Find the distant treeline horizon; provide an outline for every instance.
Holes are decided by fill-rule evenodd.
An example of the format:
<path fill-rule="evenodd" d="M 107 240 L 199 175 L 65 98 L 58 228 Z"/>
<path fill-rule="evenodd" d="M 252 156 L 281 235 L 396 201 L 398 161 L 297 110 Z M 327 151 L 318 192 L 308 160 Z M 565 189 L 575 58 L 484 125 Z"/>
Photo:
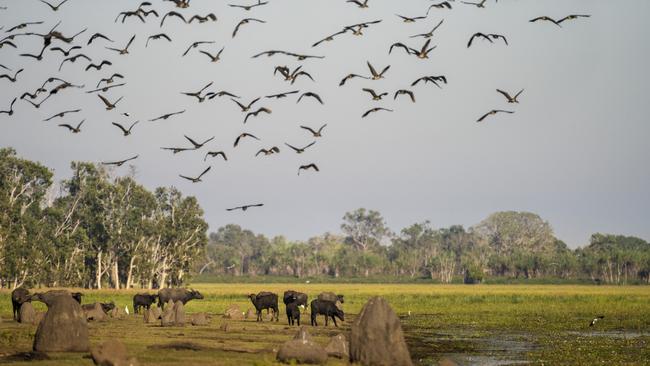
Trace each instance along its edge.
<path fill-rule="evenodd" d="M 54 193 L 53 172 L 41 164 L 17 157 L 13 149 L 0 147 L 0 289 L 27 286 L 102 288 L 154 288 L 185 285 L 190 279 L 209 277 L 243 279 L 265 276 L 282 278 L 363 279 L 427 279 L 433 283 L 449 283 L 460 281 L 471 283 L 527 280 L 534 282 L 542 279 L 604 284 L 650 283 L 650 243 L 637 237 L 595 233 L 587 246 L 573 250 L 556 237 L 550 224 L 534 213 L 509 211 L 493 213 L 479 223 L 467 229 L 460 225 L 436 229 L 427 221 L 412 224 L 395 233 L 390 230 L 380 212 L 361 208 L 343 214 L 340 234 L 327 233 L 302 241 L 291 241 L 282 236 L 268 238 L 234 224 L 225 225 L 209 235 L 203 211 L 195 197 L 185 197 L 174 187 L 159 187 L 152 192 L 136 182 L 132 176 L 115 177 L 103 166 L 85 162 L 72 162 L 72 177 L 61 182 L 60 191 Z"/>

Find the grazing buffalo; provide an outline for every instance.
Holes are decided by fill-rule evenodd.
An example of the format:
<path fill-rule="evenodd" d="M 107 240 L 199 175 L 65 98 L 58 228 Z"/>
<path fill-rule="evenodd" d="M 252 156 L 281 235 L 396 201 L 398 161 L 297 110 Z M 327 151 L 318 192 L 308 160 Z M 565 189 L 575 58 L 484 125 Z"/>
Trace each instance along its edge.
<path fill-rule="evenodd" d="M 317 322 L 316 319 L 318 314 L 325 315 L 325 325 L 328 326 L 328 318 L 331 317 L 334 322 L 335 326 L 338 327 L 336 320 L 336 316 L 342 321 L 344 321 L 344 312 L 336 306 L 335 302 L 323 300 L 316 299 L 311 302 L 311 326 L 317 326 Z"/>
<path fill-rule="evenodd" d="M 283 299 L 284 304 L 287 305 L 293 302 L 297 302 L 297 305 L 302 305 L 306 307 L 308 303 L 308 298 L 307 294 L 291 290 L 289 290 L 284 292 Z"/>
<path fill-rule="evenodd" d="M 300 306 L 297 301 L 293 301 L 286 305 L 286 312 L 288 320 L 289 325 L 294 325 L 294 322 L 297 322 L 297 325 L 300 326 Z"/>
<path fill-rule="evenodd" d="M 25 302 L 31 302 L 31 298 L 27 289 L 21 287 L 13 290 L 11 294 L 13 311 L 13 316 L 14 320 L 19 321 L 19 313 L 21 305 Z"/>
<path fill-rule="evenodd" d="M 203 299 L 204 297 L 198 291 L 194 290 L 190 290 L 178 288 L 167 288 L 159 290 L 158 295 L 158 304 L 159 308 L 164 309 L 164 305 L 170 300 L 174 303 L 177 301 L 181 301 L 185 305 L 189 301 L 193 299 Z"/>
<path fill-rule="evenodd" d="M 149 310 L 152 304 L 154 304 L 159 295 L 156 294 L 140 293 L 133 296 L 133 305 L 134 311 L 136 315 L 141 307 Z"/>
<path fill-rule="evenodd" d="M 256 309 L 257 321 L 262 321 L 262 310 L 267 309 L 271 309 L 274 313 L 275 320 L 279 322 L 279 315 L 278 298 L 277 294 L 272 293 L 268 292 L 261 292 L 256 295 L 254 294 L 250 294 L 249 297 L 251 301 Z"/>

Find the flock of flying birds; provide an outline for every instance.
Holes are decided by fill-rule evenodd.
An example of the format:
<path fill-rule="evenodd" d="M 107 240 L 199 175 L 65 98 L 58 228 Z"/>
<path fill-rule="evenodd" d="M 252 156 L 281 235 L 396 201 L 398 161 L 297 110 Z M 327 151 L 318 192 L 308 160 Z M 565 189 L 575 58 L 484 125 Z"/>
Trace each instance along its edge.
<path fill-rule="evenodd" d="M 93 70 L 101 71 L 114 65 L 110 60 L 93 60 L 81 51 L 86 47 L 102 47 L 118 56 L 127 56 L 136 38 L 135 33 L 121 48 L 107 35 L 95 32 L 82 42 L 78 39 L 88 31 L 84 29 L 67 37 L 59 31 L 60 21 L 43 34 L 28 30 L 45 22 L 31 21 L 0 29 L 5 34 L 0 36 L 0 49 L 7 47 L 18 49 L 16 42 L 21 37 L 40 37 L 44 44 L 38 53 L 19 53 L 21 57 L 43 60 L 46 50 L 60 54 L 62 58 L 58 70 L 62 70 L 64 66 L 85 60 L 85 71 Z M 242 111 L 244 124 L 261 114 L 272 114 L 270 107 L 258 106 L 260 101 L 285 98 L 296 94 L 296 103 L 309 99 L 324 105 L 323 99 L 316 92 L 295 90 L 257 97 L 246 102 L 240 96 L 228 91 L 209 91 L 214 82 L 210 82 L 197 91 L 184 91 L 180 94 L 196 99 L 199 103 L 216 98 L 227 98 Z M 131 19 L 145 24 L 150 17 L 160 19 L 160 29 L 168 22 L 196 23 L 217 22 L 216 14 L 184 14 L 190 6 L 191 0 L 161 0 L 162 3 L 172 3 L 165 13 L 159 13 L 150 1 L 144 1 L 136 9 L 119 12 L 114 22 L 124 23 Z M 85 85 L 78 85 L 55 76 L 48 78 L 33 91 L 27 91 L 12 100 L 7 110 L 0 110 L 0 115 L 13 116 L 15 103 L 19 100 L 38 109 L 45 102 L 67 89 L 85 89 Z M 404 42 L 393 43 L 388 50 L 389 55 L 398 48 L 407 55 L 427 60 L 436 47 L 431 45 L 435 32 L 444 23 L 442 19 L 429 32 L 412 35 L 410 39 L 424 39 L 424 44 L 412 46 Z M 85 92 L 90 94 L 95 93 L 107 111 L 116 109 L 123 97 L 113 100 L 107 96 L 108 91 L 126 85 L 125 75 L 111 72 L 107 77 L 101 78 L 93 89 Z M 416 96 L 412 89 L 421 83 L 425 85 L 429 83 L 440 89 L 449 80 L 443 75 L 425 75 L 413 81 L 410 86 L 393 92 L 393 99 L 403 96 L 415 104 Z M 384 21 L 380 19 L 344 26 L 332 34 L 312 44 L 312 49 L 345 34 L 360 37 L 372 26 Z M 273 71 L 273 77 L 280 76 L 292 86 L 300 78 L 316 81 L 301 65 L 292 70 L 287 66 L 278 64 Z M 196 52 L 206 56 L 210 63 L 220 62 L 224 47 L 215 53 L 207 50 L 216 41 L 195 41 L 187 47 L 180 57 Z M 367 60 L 369 74 L 351 73 L 340 79 L 339 88 L 353 79 L 376 80 L 384 79 L 391 66 L 376 68 Z M 431 11 L 443 13 L 452 9 L 453 0 L 430 4 L 422 16 L 411 17 L 394 14 L 406 24 L 427 20 Z M 509 45 L 506 35 L 477 32 L 468 39 L 467 48 L 479 41 Z M 174 154 L 201 149 L 215 137 L 200 141 L 185 135 L 188 145 L 183 147 L 161 147 Z M 256 54 L 251 57 L 283 55 L 302 61 L 309 59 L 321 59 L 326 56 L 309 55 L 279 50 L 270 50 Z M 0 63 L 0 68 L 7 71 L 0 76 L 0 84 L 4 88 L 18 80 L 25 68 L 13 69 Z M 530 19 L 530 23 L 547 22 L 561 28 L 563 22 L 591 16 L 582 14 L 571 14 L 557 20 L 545 15 Z M 231 35 L 233 39 L 252 24 L 266 24 L 265 20 L 249 17 L 238 22 Z M 174 42 L 168 34 L 161 32 L 147 37 L 144 43 L 144 49 L 154 42 Z M 251 5 L 231 4 L 227 6 L 249 12 L 260 6 L 270 6 L 268 1 L 258 0 Z M 315 139 L 321 138 L 327 123 L 320 126 L 299 126 Z M 111 122 L 125 137 L 131 135 L 139 120 L 129 124 Z M 362 87 L 362 91 L 378 102 L 390 94 L 386 91 L 378 91 L 369 87 Z M 85 119 L 77 123 L 61 123 L 57 125 L 75 134 L 81 133 Z M 496 88 L 509 104 L 516 104 L 523 90 L 513 93 Z M 245 140 L 261 140 L 257 136 L 245 132 L 236 137 L 233 144 L 234 149 Z M 209 165 L 198 176 L 178 175 L 183 179 L 198 184 L 211 169 Z M 49 121 L 80 113 L 81 109 L 60 111 L 43 121 Z M 489 117 L 501 113 L 513 114 L 513 110 L 493 109 L 478 118 L 476 122 L 483 122 Z M 56 13 L 71 0 L 66 0 L 53 4 L 44 0 L 33 0 L 42 3 Z M 278 145 L 260 149 L 254 156 L 265 156 L 280 153 Z M 135 155 L 125 159 L 101 162 L 105 165 L 121 166 L 140 157 Z M 378 112 L 394 112 L 381 106 L 370 108 L 361 114 L 362 119 Z M 165 120 L 183 114 L 186 109 L 151 118 L 150 122 Z M 214 158 L 228 159 L 225 151 L 207 151 L 203 160 Z M 285 146 L 300 155 L 317 142 L 314 141 L 300 148 L 285 142 Z M 319 168 L 314 162 L 298 166 L 298 176 L 303 171 L 312 170 L 318 172 Z M 363 10 L 370 7 L 369 0 L 345 0 Z M 464 5 L 485 8 L 487 0 L 478 2 L 458 1 Z M 233 207 L 226 210 L 243 210 L 264 205 L 260 203 Z M 130 113 L 122 112 L 123 116 L 130 117 Z"/>

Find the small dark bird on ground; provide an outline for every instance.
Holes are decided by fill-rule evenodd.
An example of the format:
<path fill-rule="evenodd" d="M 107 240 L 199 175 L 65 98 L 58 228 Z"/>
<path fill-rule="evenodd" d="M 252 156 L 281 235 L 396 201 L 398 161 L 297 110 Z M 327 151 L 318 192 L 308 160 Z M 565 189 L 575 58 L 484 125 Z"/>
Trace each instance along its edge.
<path fill-rule="evenodd" d="M 210 151 L 208 152 L 207 152 L 204 158 L 204 161 L 206 161 L 208 157 L 213 157 L 220 156 L 226 161 L 228 160 L 226 155 L 225 152 L 221 151 Z"/>
<path fill-rule="evenodd" d="M 476 122 L 481 122 L 487 117 L 491 115 L 494 115 L 498 113 L 507 113 L 511 114 L 515 112 L 514 111 L 500 110 L 490 110 L 492 111 L 488 112 L 479 118 Z"/>
<path fill-rule="evenodd" d="M 310 132 L 313 136 L 314 137 L 322 137 L 322 131 L 327 125 L 328 124 L 324 124 L 317 130 L 315 130 L 307 126 L 300 126 L 300 128 L 304 129 Z"/>
<path fill-rule="evenodd" d="M 240 209 L 240 210 L 245 211 L 249 208 L 254 207 L 261 207 L 265 204 L 260 203 L 258 204 L 252 204 L 235 207 L 226 209 L 228 211 L 232 211 Z"/>
<path fill-rule="evenodd" d="M 76 127 L 69 124 L 59 124 L 58 126 L 67 128 L 69 131 L 75 134 L 80 133 L 81 131 L 81 127 L 85 121 L 85 119 L 81 121 Z"/>
<path fill-rule="evenodd" d="M 307 170 L 312 169 L 318 172 L 319 170 L 319 169 L 316 164 L 312 163 L 311 164 L 303 165 L 301 165 L 298 169 L 298 175 L 300 175 L 301 170 Z"/>
<path fill-rule="evenodd" d="M 508 103 L 519 103 L 519 101 L 517 99 L 519 96 L 524 90 L 525 89 L 521 89 L 518 93 L 513 96 L 512 97 L 509 93 L 499 89 L 496 89 L 497 92 L 501 94 L 507 99 Z"/>
<path fill-rule="evenodd" d="M 162 116 L 150 120 L 148 121 L 153 122 L 159 120 L 165 120 L 171 117 L 172 116 L 181 114 L 185 112 L 185 110 L 180 111 L 176 112 L 175 112 L 162 115 Z"/>
<path fill-rule="evenodd" d="M 193 183 L 197 183 L 202 181 L 201 179 L 211 168 L 211 166 L 210 166 L 204 170 L 198 177 L 190 177 L 182 175 L 179 175 L 180 177 L 190 181 Z"/>
<path fill-rule="evenodd" d="M 589 326 L 591 327 L 595 325 L 599 320 L 604 319 L 604 315 L 600 315 L 596 317 L 590 322 Z"/>
<path fill-rule="evenodd" d="M 112 124 L 120 129 L 125 137 L 131 135 L 132 128 L 137 124 L 140 122 L 138 121 L 137 121 L 132 124 L 131 124 L 129 128 L 127 129 L 122 125 L 116 122 L 112 122 Z"/>
<path fill-rule="evenodd" d="M 287 143 L 284 144 L 289 147 L 293 150 L 298 154 L 300 154 L 304 153 L 306 149 L 312 146 L 317 142 L 315 141 L 313 141 L 313 142 L 301 148 L 298 148 L 291 145 Z"/>
<path fill-rule="evenodd" d="M 126 163 L 126 162 L 134 160 L 138 158 L 139 156 L 140 155 L 136 155 L 130 158 L 118 161 L 106 162 L 101 162 L 102 165 L 114 165 L 119 167 Z"/>

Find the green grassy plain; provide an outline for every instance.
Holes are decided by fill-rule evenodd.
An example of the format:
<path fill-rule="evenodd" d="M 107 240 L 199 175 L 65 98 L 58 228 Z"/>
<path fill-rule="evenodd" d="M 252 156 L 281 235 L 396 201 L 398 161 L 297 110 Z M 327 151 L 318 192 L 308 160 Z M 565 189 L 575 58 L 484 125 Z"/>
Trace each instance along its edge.
<path fill-rule="evenodd" d="M 244 311 L 252 307 L 245 295 L 264 290 L 280 293 L 288 289 L 306 292 L 312 298 L 322 291 L 332 291 L 345 295 L 346 320 L 339 329 L 321 327 L 309 329 L 319 343 L 326 344 L 329 337 L 341 332 L 348 333 L 350 324 L 365 302 L 372 296 L 385 297 L 401 319 L 412 357 L 418 365 L 437 365 L 440 358 L 449 357 L 461 364 L 492 364 L 579 365 L 637 365 L 650 364 L 650 286 L 518 285 L 351 284 L 230 284 L 197 284 L 193 287 L 202 292 L 206 299 L 190 301 L 185 308 L 188 313 L 205 312 L 212 314 L 211 324 L 206 327 L 162 328 L 155 325 L 145 325 L 140 316 L 130 316 L 124 319 L 90 324 L 91 343 L 96 344 L 110 338 L 120 338 L 143 365 L 272 365 L 279 345 L 293 336 L 297 328 L 287 326 L 282 304 L 280 322 L 257 323 L 253 320 L 233 321 L 222 319 L 220 315 L 230 304 L 238 304 Z M 91 365 L 92 361 L 79 354 L 50 354 L 51 360 L 26 362 L 17 360 L 10 355 L 30 351 L 35 326 L 18 324 L 12 321 L 9 291 L 0 291 L 0 364 L 77 365 Z M 85 295 L 83 303 L 113 301 L 122 308 L 127 305 L 132 310 L 132 296 L 139 290 L 81 290 Z M 201 346 L 201 350 L 166 350 L 158 348 L 173 342 L 189 342 Z M 604 319 L 592 328 L 587 325 L 595 315 L 605 315 Z M 226 320 L 231 326 L 227 332 L 219 328 Z M 327 365 L 348 364 L 331 358 Z M 303 324 L 310 324 L 308 311 L 302 318 Z M 37 309 L 45 308 L 38 302 Z"/>

